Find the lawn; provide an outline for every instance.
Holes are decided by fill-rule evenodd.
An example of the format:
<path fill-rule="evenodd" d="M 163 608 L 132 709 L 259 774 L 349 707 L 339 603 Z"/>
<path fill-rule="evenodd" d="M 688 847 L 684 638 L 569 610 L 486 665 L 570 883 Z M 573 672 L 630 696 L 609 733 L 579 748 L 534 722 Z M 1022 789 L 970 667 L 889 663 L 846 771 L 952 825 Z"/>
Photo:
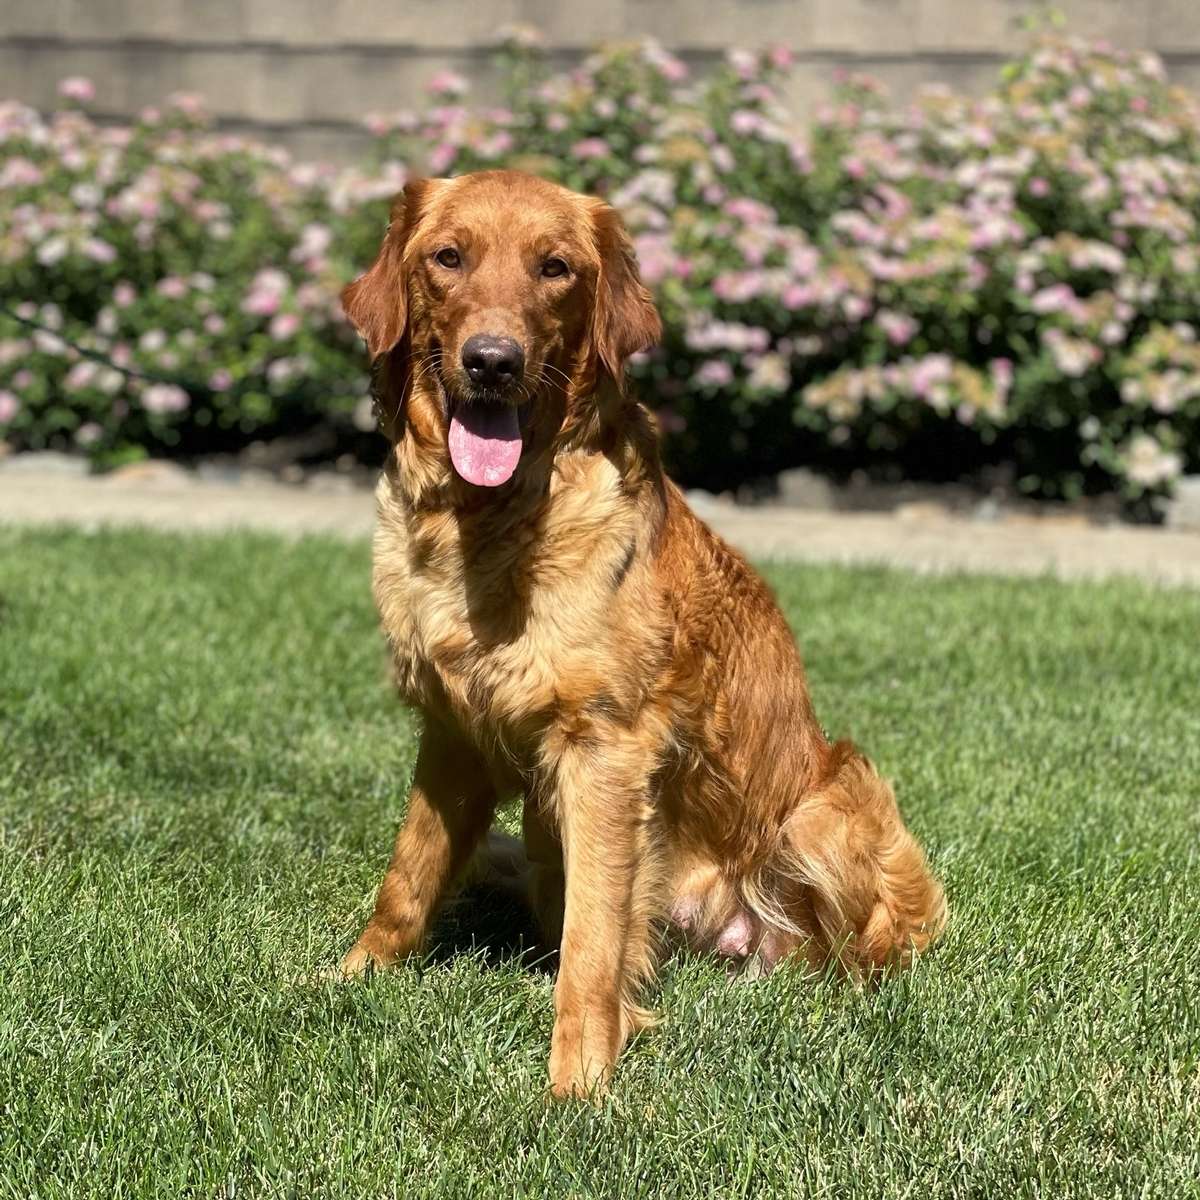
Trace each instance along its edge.
<path fill-rule="evenodd" d="M 390 695 L 368 593 L 368 547 L 243 535 L 210 538 L 6 530 L 0 542 L 0 1197 L 53 1197 L 832 1197 L 1200 1196 L 1200 593 L 1137 586 L 921 577 L 880 570 L 778 567 L 768 572 L 803 645 L 821 720 L 861 741 L 896 783 L 902 807 L 947 885 L 952 920 L 944 943 L 913 972 L 869 995 L 786 972 L 735 986 L 709 961 L 676 956 L 665 963 L 654 1004 L 666 1019 L 625 1054 L 610 1101 L 598 1109 L 544 1102 L 553 977 L 515 949 L 524 918 L 483 895 L 444 918 L 427 960 L 357 986 L 311 981 L 357 934 L 391 846 L 413 757 L 415 722 Z"/>

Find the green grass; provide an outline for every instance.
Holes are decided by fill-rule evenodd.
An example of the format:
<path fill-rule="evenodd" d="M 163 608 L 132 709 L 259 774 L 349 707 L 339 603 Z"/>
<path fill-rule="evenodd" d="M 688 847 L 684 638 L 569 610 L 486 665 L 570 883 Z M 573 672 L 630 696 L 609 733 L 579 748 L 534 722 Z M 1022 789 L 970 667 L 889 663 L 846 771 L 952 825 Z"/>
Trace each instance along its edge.
<path fill-rule="evenodd" d="M 768 572 L 801 639 L 822 721 L 856 737 L 896 781 L 902 806 L 946 882 L 953 916 L 945 942 L 913 972 L 868 995 L 780 972 L 755 984 L 732 986 L 713 962 L 676 956 L 665 964 L 655 1002 L 666 1021 L 631 1046 L 604 1107 L 546 1105 L 542 1092 L 552 1013 L 552 977 L 506 949 L 523 927 L 521 915 L 482 898 L 442 921 L 429 960 L 356 986 L 307 983 L 315 969 L 335 962 L 364 920 L 401 814 L 416 725 L 390 695 L 369 599 L 367 546 L 242 536 L 209 539 L 5 530 L 0 544 L 0 1197 L 728 1197 L 1200 1196 L 1200 594 L 1135 586 L 920 577 L 877 570 L 777 568 Z"/>

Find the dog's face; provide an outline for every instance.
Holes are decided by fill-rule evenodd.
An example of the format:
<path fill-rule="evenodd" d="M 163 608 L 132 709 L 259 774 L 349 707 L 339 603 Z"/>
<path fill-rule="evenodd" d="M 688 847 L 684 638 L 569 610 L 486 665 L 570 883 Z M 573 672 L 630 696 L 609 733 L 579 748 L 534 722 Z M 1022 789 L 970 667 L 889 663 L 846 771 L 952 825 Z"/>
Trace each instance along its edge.
<path fill-rule="evenodd" d="M 375 264 L 342 293 L 346 313 L 366 340 L 373 359 L 388 354 L 390 385 L 400 406 L 412 395 L 431 395 L 453 468 L 469 484 L 494 488 L 514 477 L 533 431 L 564 423 L 572 406 L 582 405 L 608 379 L 619 387 L 628 356 L 655 343 L 662 328 L 650 297 L 639 279 L 631 245 L 616 213 L 604 203 L 521 173 L 500 171 L 411 183 L 393 205 L 391 222 Z"/>

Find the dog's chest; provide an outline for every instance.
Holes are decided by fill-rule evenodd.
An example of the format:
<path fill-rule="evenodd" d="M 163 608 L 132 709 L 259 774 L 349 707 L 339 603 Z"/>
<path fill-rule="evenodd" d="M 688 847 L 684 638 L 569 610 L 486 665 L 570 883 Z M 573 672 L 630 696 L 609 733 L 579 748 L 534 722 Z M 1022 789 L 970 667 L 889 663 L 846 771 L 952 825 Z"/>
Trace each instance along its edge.
<path fill-rule="evenodd" d="M 398 686 L 408 702 L 452 716 L 463 726 L 514 747 L 532 738 L 563 709 L 576 707 L 604 689 L 609 650 L 622 637 L 618 590 L 636 543 L 636 520 L 626 507 L 602 504 L 588 513 L 569 496 L 528 520 L 467 523 L 449 513 L 398 522 L 383 516 L 375 544 L 375 595 L 395 664 Z"/>

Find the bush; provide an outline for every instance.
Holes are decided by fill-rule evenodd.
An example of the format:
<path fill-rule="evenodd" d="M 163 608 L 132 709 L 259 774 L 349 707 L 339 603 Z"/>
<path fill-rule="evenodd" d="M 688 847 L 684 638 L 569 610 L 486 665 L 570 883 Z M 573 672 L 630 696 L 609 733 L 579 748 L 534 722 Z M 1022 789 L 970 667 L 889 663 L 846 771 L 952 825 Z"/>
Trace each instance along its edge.
<path fill-rule="evenodd" d="M 23 445 L 70 436 L 98 447 L 202 448 L 217 430 L 227 440 L 323 418 L 363 417 L 360 356 L 335 307 L 336 286 L 371 255 L 384 215 L 374 198 L 396 187 L 409 160 L 442 175 L 496 165 L 518 166 L 609 197 L 624 211 L 668 327 L 663 347 L 635 365 L 643 396 L 660 411 L 673 467 L 686 482 L 722 489 L 803 461 L 843 472 L 859 466 L 952 478 L 1012 462 L 1024 491 L 1057 498 L 1117 487 L 1133 500 L 1167 491 L 1182 469 L 1200 466 L 1196 226 L 1200 211 L 1200 113 L 1193 98 L 1168 86 L 1157 59 L 1045 37 L 980 101 L 933 89 L 910 106 L 892 105 L 869 80 L 846 78 L 802 136 L 789 125 L 778 98 L 788 54 L 736 52 L 701 81 L 655 44 L 611 46 L 568 74 L 549 74 L 530 35 L 517 31 L 503 45 L 508 105 L 470 108 L 459 76 L 437 76 L 425 111 L 368 118 L 378 142 L 366 172 L 291 167 L 281 155 L 211 134 L 179 105 L 127 131 L 96 130 L 76 111 L 44 121 L 14 105 L 5 110 L 1 259 L 10 269 L 0 300 L 21 298 L 42 324 L 69 323 L 78 346 L 123 347 L 137 370 L 228 372 L 231 386 L 166 397 L 157 384 L 94 370 L 43 332 L 0 341 L 0 426 Z M 159 205 L 151 219 L 138 208 L 145 195 Z"/>
<path fill-rule="evenodd" d="M 37 447 L 75 443 L 101 461 L 150 452 L 191 454 L 242 445 L 250 438 L 352 413 L 366 390 L 364 367 L 336 295 L 351 266 L 333 253 L 350 251 L 336 218 L 351 206 L 395 192 L 404 176 L 382 173 L 368 185 L 319 167 L 290 166 L 285 155 L 242 139 L 212 133 L 195 98 L 177 95 L 162 111 L 148 109 L 133 127 L 100 128 L 73 106 L 46 120 L 20 104 L 0 105 L 0 265 L 0 432 L 20 446 Z M 61 87 L 70 97 L 86 96 L 87 81 L 67 80 Z"/>

